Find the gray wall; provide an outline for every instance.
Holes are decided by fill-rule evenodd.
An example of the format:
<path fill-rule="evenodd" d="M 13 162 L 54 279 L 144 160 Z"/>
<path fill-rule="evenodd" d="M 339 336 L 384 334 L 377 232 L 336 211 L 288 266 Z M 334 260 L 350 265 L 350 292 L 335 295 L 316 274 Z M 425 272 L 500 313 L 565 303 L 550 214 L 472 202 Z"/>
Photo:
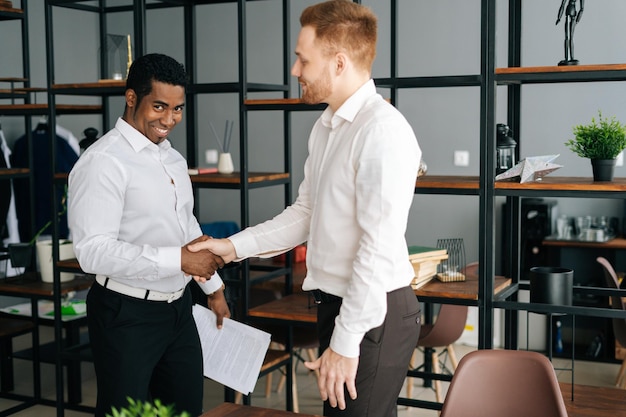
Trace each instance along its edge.
<path fill-rule="evenodd" d="M 480 73 L 480 0 L 455 1 L 400 0 L 399 76 L 458 75 Z M 574 125 L 587 122 L 600 110 L 626 122 L 626 83 L 582 83 L 523 86 L 522 94 L 521 157 L 560 153 L 556 162 L 565 166 L 551 175 L 592 176 L 589 162 L 576 156 L 564 146 Z M 423 151 L 429 174 L 479 175 L 479 89 L 471 87 L 400 90 L 397 105 L 413 126 Z M 416 195 L 407 233 L 409 243 L 434 245 L 439 237 L 461 237 L 465 239 L 468 262 L 478 257 L 478 197 Z M 237 30 L 235 20 L 236 7 L 231 4 L 197 6 L 197 81 L 202 82 L 229 82 L 237 79 Z M 95 81 L 98 77 L 97 16 L 88 13 L 54 8 L 56 83 Z M 622 41 L 626 36 L 623 18 L 626 14 L 626 1 L 605 0 L 589 2 L 575 35 L 575 56 L 584 64 L 626 63 L 626 51 Z M 248 9 L 249 81 L 281 83 L 282 79 L 281 33 L 278 1 L 250 2 Z M 525 0 L 523 4 L 522 65 L 527 66 L 553 65 L 563 58 L 563 23 L 554 26 L 560 1 Z M 282 125 L 280 115 L 272 112 L 251 112 L 250 117 L 250 170 L 282 170 Z M 204 151 L 216 147 L 208 121 L 221 133 L 226 119 L 237 120 L 237 97 L 232 94 L 198 96 L 198 150 L 202 167 Z M 182 9 L 148 11 L 148 52 L 163 52 L 183 61 Z M 31 77 L 33 86 L 46 86 L 43 1 L 29 1 Z M 201 190 L 199 203 L 201 223 L 220 220 L 239 220 L 239 195 L 237 191 Z M 306 154 L 306 139 L 318 112 L 293 113 L 292 156 L 294 172 L 293 194 L 295 198 Z M 0 76 L 21 76 L 21 63 L 14 51 L 21 46 L 17 22 L 1 22 L 0 27 Z M 379 53 L 374 68 L 374 77 L 389 77 L 389 6 L 382 0 L 364 0 L 380 17 Z M 608 200 L 559 199 L 560 212 L 572 215 L 596 214 L 622 216 L 622 202 Z M 271 217 L 283 207 L 282 188 L 251 191 L 251 220 L 253 224 Z M 507 30 L 507 1 L 498 1 L 497 66 L 506 66 Z M 80 138 L 85 127 L 94 126 L 102 132 L 103 123 L 97 116 L 59 116 L 58 123 L 70 129 Z M 132 19 L 130 13 L 119 13 L 109 19 L 109 33 L 131 34 Z M 22 118 L 2 116 L 0 121 L 10 143 L 24 133 Z M 315 1 L 296 0 L 292 2 L 292 40 L 299 30 L 298 17 L 302 9 Z M 466 168 L 453 166 L 453 150 L 470 151 L 470 165 Z M 498 90 L 498 122 L 506 122 L 506 88 Z M 173 133 L 172 142 L 185 154 L 185 129 L 182 125 Z M 58 97 L 58 102 L 99 103 L 97 98 Z M 231 151 L 238 169 L 238 127 L 236 122 Z M 123 100 L 115 98 L 113 102 L 114 118 L 122 113 Z M 617 167 L 615 176 L 626 176 L 625 167 Z M 297 83 L 292 79 L 292 96 L 298 96 Z M 37 101 L 45 101 L 45 95 L 38 95 Z"/>

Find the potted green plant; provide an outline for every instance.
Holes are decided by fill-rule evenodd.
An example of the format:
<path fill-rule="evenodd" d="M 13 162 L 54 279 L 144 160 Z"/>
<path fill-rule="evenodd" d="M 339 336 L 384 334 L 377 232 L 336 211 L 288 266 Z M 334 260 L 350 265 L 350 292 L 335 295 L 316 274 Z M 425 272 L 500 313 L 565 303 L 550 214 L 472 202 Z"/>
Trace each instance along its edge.
<path fill-rule="evenodd" d="M 7 248 L 11 262 L 11 265 L 15 268 L 24 268 L 30 266 L 32 262 L 33 248 L 41 234 L 52 224 L 52 218 L 36 232 L 29 242 L 11 243 L 7 245 Z M 57 213 L 57 217 L 61 217 L 66 213 L 67 209 L 66 198 L 67 200 L 67 186 L 66 184 L 63 196 L 61 200 L 61 210 Z M 71 241 L 63 240 L 60 242 L 63 244 L 71 243 Z"/>
<path fill-rule="evenodd" d="M 183 412 L 177 414 L 174 410 L 173 405 L 166 406 L 158 399 L 154 400 L 154 402 L 144 402 L 130 398 L 127 398 L 129 405 L 118 410 L 114 406 L 111 414 L 107 414 L 107 417 L 191 417 L 189 413 Z"/>
<path fill-rule="evenodd" d="M 598 120 L 592 117 L 591 123 L 584 125 L 578 125 L 573 128 L 574 138 L 565 142 L 566 146 L 580 157 L 591 159 L 594 181 L 612 181 L 616 157 L 626 148 L 626 126 L 617 121 L 614 116 L 610 118 L 603 117 L 600 110 L 598 113 Z"/>

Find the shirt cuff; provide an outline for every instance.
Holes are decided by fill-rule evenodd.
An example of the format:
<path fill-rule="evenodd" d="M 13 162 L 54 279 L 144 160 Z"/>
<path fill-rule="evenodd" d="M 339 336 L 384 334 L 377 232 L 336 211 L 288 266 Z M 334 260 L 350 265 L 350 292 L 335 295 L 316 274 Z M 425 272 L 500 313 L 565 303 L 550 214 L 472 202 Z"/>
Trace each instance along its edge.
<path fill-rule="evenodd" d="M 198 283 L 203 292 L 207 295 L 209 295 L 219 290 L 223 283 L 222 279 L 216 271 L 211 277 L 208 281 L 202 283 Z"/>
<path fill-rule="evenodd" d="M 248 230 L 244 230 L 240 232 L 233 235 L 228 238 L 234 246 L 236 254 L 236 260 L 239 261 L 255 255 L 259 252 L 254 235 Z"/>
<path fill-rule="evenodd" d="M 343 356 L 350 358 L 355 358 L 360 356 L 360 344 L 365 334 L 356 334 L 350 333 L 343 329 L 336 323 L 335 328 L 331 337 L 330 346 L 333 351 Z"/>
<path fill-rule="evenodd" d="M 158 277 L 168 277 L 176 274 L 181 272 L 181 247 L 158 247 Z"/>

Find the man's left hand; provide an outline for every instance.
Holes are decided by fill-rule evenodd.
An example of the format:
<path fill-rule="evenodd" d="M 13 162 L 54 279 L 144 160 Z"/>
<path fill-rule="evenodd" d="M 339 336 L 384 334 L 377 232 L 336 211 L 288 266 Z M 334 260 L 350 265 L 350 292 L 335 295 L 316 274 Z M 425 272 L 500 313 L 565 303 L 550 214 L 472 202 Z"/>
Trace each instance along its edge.
<path fill-rule="evenodd" d="M 230 318 L 231 316 L 228 305 L 225 298 L 224 291 L 220 289 L 214 293 L 208 296 L 208 305 L 209 307 L 217 317 L 217 328 L 221 329 L 223 325 L 223 318 Z"/>
<path fill-rule="evenodd" d="M 357 394 L 355 382 L 359 359 L 346 357 L 334 352 L 331 348 L 327 348 L 319 358 L 313 362 L 305 362 L 305 366 L 311 370 L 319 369 L 320 375 L 318 382 L 318 386 L 322 401 L 328 400 L 330 405 L 334 408 L 338 406 L 342 411 L 346 408 L 346 404 L 344 394 L 344 384 L 352 400 L 357 399 Z"/>

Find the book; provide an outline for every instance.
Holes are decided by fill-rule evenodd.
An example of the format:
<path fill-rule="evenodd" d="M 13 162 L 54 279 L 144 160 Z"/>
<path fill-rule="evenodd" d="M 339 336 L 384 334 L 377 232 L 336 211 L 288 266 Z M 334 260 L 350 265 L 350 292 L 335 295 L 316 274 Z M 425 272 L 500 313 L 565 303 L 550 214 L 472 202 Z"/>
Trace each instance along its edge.
<path fill-rule="evenodd" d="M 434 274 L 433 276 L 429 276 L 420 278 L 414 278 L 411 283 L 411 286 L 413 290 L 420 288 L 429 282 L 434 278 Z"/>
<path fill-rule="evenodd" d="M 425 246 L 412 245 L 408 247 L 409 255 L 409 259 L 412 261 L 420 260 L 428 258 L 435 258 L 443 256 L 447 256 L 447 249 L 443 248 L 437 248 Z"/>
<path fill-rule="evenodd" d="M 188 170 L 188 174 L 190 175 L 194 175 L 211 174 L 218 173 L 218 168 L 216 167 L 213 167 L 209 168 L 189 168 Z"/>
<path fill-rule="evenodd" d="M 418 263 L 412 263 L 414 271 L 415 277 L 420 278 L 428 276 L 434 276 L 437 272 L 437 267 L 441 262 L 437 260 L 435 261 L 426 261 Z"/>

